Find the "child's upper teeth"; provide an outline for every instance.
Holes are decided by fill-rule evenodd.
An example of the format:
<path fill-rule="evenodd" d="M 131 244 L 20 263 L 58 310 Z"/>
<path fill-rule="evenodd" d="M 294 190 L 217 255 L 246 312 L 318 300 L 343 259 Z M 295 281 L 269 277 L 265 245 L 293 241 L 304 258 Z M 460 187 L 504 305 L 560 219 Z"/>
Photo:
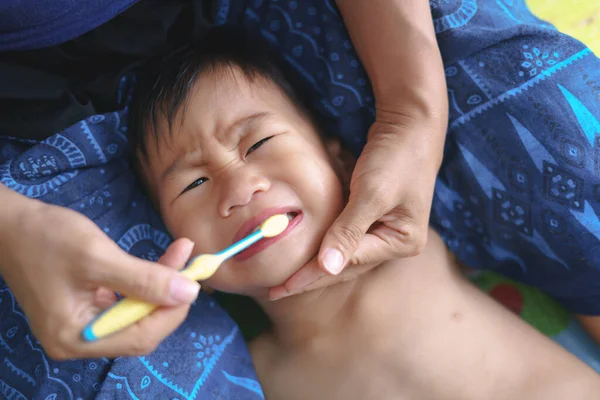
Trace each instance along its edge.
<path fill-rule="evenodd" d="M 286 213 L 286 215 L 289 221 L 291 221 L 294 217 L 294 216 L 291 212 L 287 212 L 289 213 Z"/>

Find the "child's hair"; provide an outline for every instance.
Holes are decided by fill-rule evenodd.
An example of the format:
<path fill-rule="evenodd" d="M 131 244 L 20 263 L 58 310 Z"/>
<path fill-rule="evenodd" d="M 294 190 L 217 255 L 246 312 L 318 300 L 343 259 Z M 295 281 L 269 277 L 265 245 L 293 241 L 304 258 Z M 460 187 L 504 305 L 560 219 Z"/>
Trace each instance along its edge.
<path fill-rule="evenodd" d="M 203 73 L 224 74 L 231 73 L 233 68 L 238 68 L 249 81 L 254 82 L 259 78 L 267 79 L 277 85 L 297 108 L 311 121 L 319 132 L 323 133 L 321 117 L 308 101 L 309 94 L 304 91 L 307 85 L 290 67 L 285 65 L 279 55 L 270 50 L 271 45 L 260 38 L 228 28 L 214 28 L 201 41 L 177 50 L 164 57 L 147 62 L 137 73 L 133 99 L 129 115 L 128 138 L 134 154 L 139 151 L 143 158 L 147 157 L 147 135 L 153 135 L 156 142 L 160 139 L 158 127 L 160 119 L 166 120 L 170 133 L 176 116 L 180 110 L 185 110 L 190 93 L 197 78 Z"/>

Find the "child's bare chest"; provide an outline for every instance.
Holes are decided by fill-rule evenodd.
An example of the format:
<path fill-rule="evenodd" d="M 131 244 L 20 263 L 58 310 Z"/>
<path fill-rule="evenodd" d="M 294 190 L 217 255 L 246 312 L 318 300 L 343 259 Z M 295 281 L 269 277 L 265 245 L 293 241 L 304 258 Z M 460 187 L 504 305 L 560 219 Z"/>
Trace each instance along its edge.
<path fill-rule="evenodd" d="M 298 356 L 281 366 L 277 371 L 273 371 L 271 377 L 265 387 L 268 400 L 303 400 L 308 399 L 321 400 L 334 400 L 339 399 L 350 400 L 379 399 L 401 400 L 401 379 L 397 379 L 398 371 L 386 358 L 376 355 L 356 346 L 350 345 L 343 350 L 347 353 L 341 356 L 331 357 L 327 354 Z"/>
<path fill-rule="evenodd" d="M 318 341 L 303 348 L 291 351 L 283 357 L 270 369 L 269 376 L 264 380 L 265 390 L 268 400 L 299 400 L 312 399 L 317 400 L 356 399 L 401 400 L 406 398 L 405 370 L 406 364 L 402 362 L 401 346 L 394 343 L 393 334 L 396 322 L 377 316 L 363 320 L 360 315 L 356 315 L 356 320 L 340 326 Z"/>

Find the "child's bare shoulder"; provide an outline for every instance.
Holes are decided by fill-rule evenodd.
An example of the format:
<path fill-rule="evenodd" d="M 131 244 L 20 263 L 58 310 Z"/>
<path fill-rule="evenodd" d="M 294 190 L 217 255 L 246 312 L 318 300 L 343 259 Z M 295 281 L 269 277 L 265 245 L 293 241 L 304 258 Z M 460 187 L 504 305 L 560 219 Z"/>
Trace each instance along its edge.
<path fill-rule="evenodd" d="M 278 365 L 285 355 L 281 354 L 277 355 L 277 353 L 281 353 L 281 349 L 278 349 L 272 333 L 263 333 L 249 342 L 248 346 L 255 369 L 264 391 L 271 394 L 279 393 L 280 389 L 278 383 L 281 370 Z"/>
<path fill-rule="evenodd" d="M 275 355 L 276 351 L 275 347 L 276 347 L 272 334 L 268 332 L 265 332 L 254 338 L 247 344 L 253 361 L 257 369 L 270 368 L 270 366 L 276 359 Z"/>
<path fill-rule="evenodd" d="M 360 296 L 356 303 L 357 309 L 355 315 L 362 316 L 356 320 L 367 320 L 378 317 L 383 310 L 394 315 L 404 313 L 404 304 L 418 302 L 428 298 L 435 298 L 437 293 L 443 293 L 447 296 L 457 296 L 464 283 L 457 264 L 453 256 L 448 250 L 437 233 L 431 230 L 426 246 L 420 254 L 412 257 L 394 259 L 387 261 L 365 274 L 360 283 Z"/>
<path fill-rule="evenodd" d="M 395 285 L 398 284 L 398 280 L 408 283 L 419 281 L 423 279 L 434 279 L 437 277 L 449 277 L 454 275 L 458 272 L 459 268 L 455 258 L 445 245 L 439 236 L 434 230 L 430 229 L 426 245 L 418 255 L 402 258 L 396 258 L 385 262 L 373 270 L 370 279 L 377 281 L 388 282 Z"/>

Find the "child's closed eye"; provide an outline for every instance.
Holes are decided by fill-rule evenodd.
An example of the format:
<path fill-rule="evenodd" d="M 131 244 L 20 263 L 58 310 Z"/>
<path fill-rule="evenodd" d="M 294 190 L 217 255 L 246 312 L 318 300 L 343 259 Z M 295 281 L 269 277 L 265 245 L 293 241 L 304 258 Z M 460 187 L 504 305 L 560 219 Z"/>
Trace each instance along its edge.
<path fill-rule="evenodd" d="M 248 156 L 249 155 L 260 147 L 270 139 L 274 137 L 275 136 L 269 136 L 259 141 L 250 147 L 247 152 L 246 156 Z"/>
<path fill-rule="evenodd" d="M 189 185 L 183 190 L 181 194 L 183 194 L 186 192 L 199 186 L 205 182 L 208 181 L 208 178 L 203 177 L 198 179 L 197 179 Z"/>

